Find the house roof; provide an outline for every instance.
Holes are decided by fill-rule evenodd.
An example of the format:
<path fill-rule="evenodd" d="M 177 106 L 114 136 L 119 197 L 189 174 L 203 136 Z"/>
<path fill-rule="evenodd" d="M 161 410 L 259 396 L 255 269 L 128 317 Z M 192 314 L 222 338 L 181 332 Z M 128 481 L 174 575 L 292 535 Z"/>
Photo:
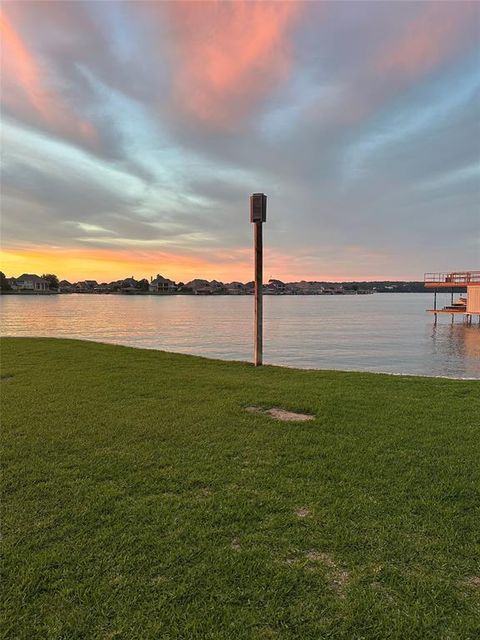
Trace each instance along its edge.
<path fill-rule="evenodd" d="M 45 279 L 35 274 L 29 274 L 25 273 L 15 279 L 18 281 L 22 281 L 29 280 L 35 282 L 47 282 Z"/>
<path fill-rule="evenodd" d="M 157 277 L 149 284 L 154 284 L 152 285 L 159 284 L 175 284 L 172 280 L 165 278 L 159 274 L 157 274 Z"/>

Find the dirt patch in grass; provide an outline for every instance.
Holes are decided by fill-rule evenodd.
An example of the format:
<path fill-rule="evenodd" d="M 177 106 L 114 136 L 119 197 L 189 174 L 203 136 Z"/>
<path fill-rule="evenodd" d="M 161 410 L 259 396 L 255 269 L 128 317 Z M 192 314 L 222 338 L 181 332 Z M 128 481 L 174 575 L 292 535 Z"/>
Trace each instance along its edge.
<path fill-rule="evenodd" d="M 241 546 L 238 538 L 234 538 L 232 541 L 231 546 L 231 548 L 235 551 L 239 552 L 241 550 Z"/>
<path fill-rule="evenodd" d="M 329 583 L 332 590 L 340 596 L 343 597 L 344 590 L 349 580 L 350 576 L 349 572 L 339 566 L 328 553 L 313 550 L 309 550 L 305 555 L 307 562 L 305 568 L 310 571 L 315 571 L 318 564 L 327 568 L 329 576 Z"/>
<path fill-rule="evenodd" d="M 311 514 L 310 513 L 309 509 L 305 508 L 300 508 L 295 510 L 295 515 L 300 518 L 304 518 Z"/>
<path fill-rule="evenodd" d="M 303 422 L 312 420 L 316 419 L 314 415 L 301 413 L 291 412 L 277 407 L 273 407 L 269 409 L 263 409 L 259 407 L 251 406 L 245 407 L 245 410 L 254 413 L 259 413 L 270 416 L 275 419 L 280 421 L 284 421 Z"/>
<path fill-rule="evenodd" d="M 324 552 L 310 551 L 306 556 L 310 563 L 320 563 L 329 569 L 330 579 L 330 586 L 338 595 L 343 596 L 343 592 L 350 577 L 349 572 L 339 567 L 330 555 Z"/>
<path fill-rule="evenodd" d="M 480 588 L 480 576 L 471 576 L 469 577 L 468 577 L 463 580 L 463 584 L 467 585 L 468 586 L 476 588 Z"/>

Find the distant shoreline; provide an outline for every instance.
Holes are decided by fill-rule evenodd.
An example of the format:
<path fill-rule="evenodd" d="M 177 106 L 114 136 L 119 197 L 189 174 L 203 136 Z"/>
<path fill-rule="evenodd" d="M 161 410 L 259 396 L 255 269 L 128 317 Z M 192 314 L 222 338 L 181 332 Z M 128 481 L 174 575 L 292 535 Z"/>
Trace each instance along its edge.
<path fill-rule="evenodd" d="M 47 291 L 43 292 L 39 291 L 2 291 L 0 296 L 54 296 L 58 295 L 65 296 L 77 295 L 86 296 L 142 296 L 165 297 L 185 296 L 194 297 L 253 297 L 253 292 L 245 293 L 206 293 L 183 292 L 159 293 L 146 291 L 130 292 L 124 292 L 120 291 L 116 292 L 100 291 L 102 292 L 88 291 L 69 292 Z M 388 293 L 417 293 L 422 294 L 431 293 L 428 291 L 408 291 L 404 290 L 388 291 L 377 291 L 369 290 L 360 292 L 354 291 L 350 291 L 327 293 L 305 292 L 290 292 L 278 293 L 264 292 L 264 296 L 273 297 L 286 296 L 290 297 L 321 296 L 327 297 L 338 296 L 358 296 Z"/>

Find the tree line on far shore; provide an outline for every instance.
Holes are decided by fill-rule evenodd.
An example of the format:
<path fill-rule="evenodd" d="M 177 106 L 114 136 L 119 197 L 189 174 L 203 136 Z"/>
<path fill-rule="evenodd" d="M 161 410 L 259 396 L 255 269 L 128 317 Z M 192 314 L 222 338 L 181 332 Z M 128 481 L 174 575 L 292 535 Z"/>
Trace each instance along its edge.
<path fill-rule="evenodd" d="M 303 281 L 286 283 L 275 279 L 271 279 L 264 286 L 267 292 L 274 293 L 319 293 L 359 293 L 382 292 L 425 292 L 424 282 L 420 281 L 355 281 L 345 282 Z M 152 290 L 152 283 L 146 277 L 137 281 L 132 277 L 111 282 L 98 284 L 96 281 L 88 280 L 72 283 L 65 280 L 60 281 L 56 274 L 47 273 L 40 276 L 47 284 L 47 289 L 52 292 L 58 292 L 69 293 L 77 291 L 84 292 L 133 292 L 145 293 Z M 254 282 L 244 284 L 240 282 L 224 283 L 214 280 L 210 282 L 206 280 L 196 279 L 186 283 L 181 282 L 177 283 L 160 276 L 156 278 L 170 284 L 169 292 L 188 293 L 249 293 L 253 288 Z M 0 271 L 0 292 L 11 292 L 15 290 L 10 283 L 13 279 L 9 279 Z"/>

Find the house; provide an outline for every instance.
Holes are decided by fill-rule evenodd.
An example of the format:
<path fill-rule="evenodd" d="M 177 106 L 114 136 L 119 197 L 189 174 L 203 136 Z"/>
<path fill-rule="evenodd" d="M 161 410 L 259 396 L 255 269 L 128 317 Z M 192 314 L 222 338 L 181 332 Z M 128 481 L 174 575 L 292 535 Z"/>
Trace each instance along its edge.
<path fill-rule="evenodd" d="M 212 280 L 209 284 L 210 290 L 211 288 L 212 293 L 215 293 L 220 294 L 225 292 L 225 287 L 224 283 L 214 280 Z"/>
<path fill-rule="evenodd" d="M 225 286 L 225 287 L 228 294 L 233 295 L 241 295 L 246 293 L 245 286 L 240 282 L 232 281 L 234 282 L 228 283 Z"/>
<path fill-rule="evenodd" d="M 323 286 L 319 282 L 315 281 L 301 281 L 297 282 L 289 283 L 288 288 L 289 292 L 299 295 L 319 295 L 323 293 L 330 293 L 324 290 Z"/>
<path fill-rule="evenodd" d="M 175 282 L 169 279 L 165 278 L 159 274 L 157 274 L 156 278 L 151 280 L 149 287 L 149 291 L 152 293 L 171 293 L 175 292 L 177 288 Z"/>
<path fill-rule="evenodd" d="M 108 283 L 102 283 L 95 286 L 94 291 L 96 293 L 110 293 L 110 287 Z"/>
<path fill-rule="evenodd" d="M 93 280 L 84 280 L 86 281 L 81 281 L 77 282 L 74 286 L 76 291 L 78 292 L 82 292 L 86 293 L 93 292 L 94 290 L 98 285 L 97 281 Z"/>
<path fill-rule="evenodd" d="M 211 293 L 210 285 L 209 281 L 202 279 L 195 279 L 191 281 L 186 283 L 184 287 L 186 290 L 190 290 L 194 293 L 197 293 L 198 290 L 207 290 Z"/>
<path fill-rule="evenodd" d="M 74 292 L 75 288 L 73 284 L 66 280 L 63 280 L 59 282 L 59 291 L 62 293 L 69 293 Z"/>
<path fill-rule="evenodd" d="M 286 291 L 286 287 L 285 283 L 279 280 L 274 279 L 270 279 L 268 283 L 264 288 L 264 292 L 268 294 L 275 294 L 273 295 L 284 294 Z"/>
<path fill-rule="evenodd" d="M 49 284 L 47 280 L 34 274 L 23 274 L 17 278 L 11 278 L 7 279 L 8 284 L 9 283 L 13 290 L 31 291 L 38 292 L 44 292 L 49 290 Z"/>
<path fill-rule="evenodd" d="M 122 281 L 118 281 L 118 285 L 119 284 L 121 289 L 125 289 L 132 290 L 137 288 L 138 282 L 132 275 L 130 278 L 126 278 Z"/>

